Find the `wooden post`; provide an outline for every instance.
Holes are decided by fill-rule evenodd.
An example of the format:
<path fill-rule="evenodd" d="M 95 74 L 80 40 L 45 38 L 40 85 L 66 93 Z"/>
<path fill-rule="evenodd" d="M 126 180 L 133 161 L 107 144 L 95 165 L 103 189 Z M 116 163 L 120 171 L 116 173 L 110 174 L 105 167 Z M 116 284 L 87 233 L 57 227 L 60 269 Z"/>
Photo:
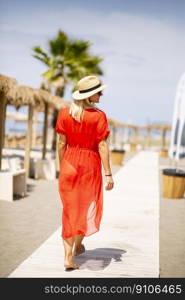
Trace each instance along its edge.
<path fill-rule="evenodd" d="M 130 143 L 131 141 L 131 129 L 128 125 L 127 129 L 128 131 L 128 137 L 127 142 Z"/>
<path fill-rule="evenodd" d="M 38 121 L 37 117 L 38 113 L 37 111 L 34 111 L 33 116 L 33 122 L 32 137 L 32 147 L 36 147 L 36 143 L 37 131 L 37 126 L 38 124 L 37 119 Z"/>
<path fill-rule="evenodd" d="M 121 149 L 123 149 L 124 145 L 124 129 L 122 126 L 120 129 L 120 139 Z"/>
<path fill-rule="evenodd" d="M 5 100 L 4 113 L 4 126 L 3 131 L 4 129 L 3 138 L 3 149 L 5 146 L 5 141 L 6 127 L 5 129 L 6 123 L 6 116 L 7 104 Z"/>
<path fill-rule="evenodd" d="M 165 148 L 166 142 L 166 130 L 164 129 L 162 129 L 162 148 Z"/>
<path fill-rule="evenodd" d="M 168 150 L 164 148 L 166 147 L 165 146 L 166 142 L 165 144 L 166 133 L 166 129 L 161 129 L 161 134 L 162 142 L 161 140 L 162 146 L 160 152 L 160 157 L 168 157 Z"/>
<path fill-rule="evenodd" d="M 48 103 L 45 103 L 45 108 L 44 119 L 43 134 L 43 146 L 42 155 L 42 159 L 45 159 L 46 155 L 47 147 L 47 141 L 48 125 Z"/>
<path fill-rule="evenodd" d="M 112 126 L 112 144 L 115 145 L 116 141 L 116 127 L 114 126 Z"/>
<path fill-rule="evenodd" d="M 4 131 L 5 125 L 5 115 L 6 101 L 4 95 L 0 94 L 0 171 L 1 169 L 2 153 L 3 149 L 4 139 L 4 135 L 5 129 Z"/>
<path fill-rule="evenodd" d="M 27 177 L 29 176 L 30 160 L 30 154 L 32 139 L 32 130 L 33 114 L 33 106 L 31 105 L 29 105 L 28 112 L 28 116 L 27 133 L 26 137 L 25 154 L 24 163 L 24 167 L 26 171 L 26 175 Z"/>
<path fill-rule="evenodd" d="M 137 144 L 138 142 L 138 128 L 134 128 L 134 143 Z"/>
<path fill-rule="evenodd" d="M 149 127 L 147 130 L 147 146 L 149 147 L 151 144 L 151 130 Z"/>

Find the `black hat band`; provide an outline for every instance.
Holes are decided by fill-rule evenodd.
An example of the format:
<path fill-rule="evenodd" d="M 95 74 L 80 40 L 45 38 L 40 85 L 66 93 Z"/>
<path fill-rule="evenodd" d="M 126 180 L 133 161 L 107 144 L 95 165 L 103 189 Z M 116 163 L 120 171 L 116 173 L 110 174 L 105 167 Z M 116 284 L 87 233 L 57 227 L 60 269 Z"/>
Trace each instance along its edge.
<path fill-rule="evenodd" d="M 84 93 L 92 91 L 100 87 L 101 85 L 101 83 L 96 86 L 85 90 L 78 91 L 80 92 L 78 93 Z"/>

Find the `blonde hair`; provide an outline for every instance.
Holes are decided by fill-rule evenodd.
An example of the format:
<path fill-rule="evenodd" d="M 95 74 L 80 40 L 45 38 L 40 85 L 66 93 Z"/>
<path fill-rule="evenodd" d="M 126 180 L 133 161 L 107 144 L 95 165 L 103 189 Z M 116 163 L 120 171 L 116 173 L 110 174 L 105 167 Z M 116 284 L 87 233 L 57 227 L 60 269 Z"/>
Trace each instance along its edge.
<path fill-rule="evenodd" d="M 73 100 L 73 101 L 70 106 L 69 113 L 75 120 L 79 122 L 81 121 L 81 117 L 83 112 L 83 109 L 88 107 L 89 108 L 96 108 L 95 104 L 93 103 L 95 102 L 90 102 L 89 98 L 85 98 L 87 99 L 79 100 Z"/>

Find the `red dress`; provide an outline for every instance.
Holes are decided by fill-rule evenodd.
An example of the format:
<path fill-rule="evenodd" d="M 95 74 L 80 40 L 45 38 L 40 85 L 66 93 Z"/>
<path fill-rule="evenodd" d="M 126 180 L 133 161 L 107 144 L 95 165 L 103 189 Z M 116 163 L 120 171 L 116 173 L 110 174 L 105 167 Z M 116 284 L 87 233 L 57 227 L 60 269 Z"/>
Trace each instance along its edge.
<path fill-rule="evenodd" d="M 59 191 L 62 204 L 62 232 L 61 236 L 65 239 L 80 234 L 86 236 L 88 236 L 98 231 L 100 226 L 100 222 L 102 217 L 103 201 L 103 185 L 101 161 L 98 149 L 98 143 L 102 140 L 107 138 L 110 133 L 106 115 L 103 111 L 95 108 L 86 108 L 84 111 L 83 118 L 80 123 L 74 119 L 69 113 L 69 107 L 65 107 L 59 112 L 55 129 L 60 134 L 66 135 L 67 145 L 60 167 L 59 182 Z"/>

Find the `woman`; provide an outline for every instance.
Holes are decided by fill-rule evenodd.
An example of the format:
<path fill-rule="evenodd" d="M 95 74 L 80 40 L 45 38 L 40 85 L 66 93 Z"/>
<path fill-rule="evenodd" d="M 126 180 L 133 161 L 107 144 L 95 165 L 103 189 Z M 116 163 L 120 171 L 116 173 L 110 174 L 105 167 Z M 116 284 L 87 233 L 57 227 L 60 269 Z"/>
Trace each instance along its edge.
<path fill-rule="evenodd" d="M 65 270 L 77 269 L 80 267 L 74 263 L 74 257 L 84 252 L 85 248 L 82 241 L 85 236 L 89 236 L 99 230 L 102 215 L 103 201 L 103 189 L 102 184 L 103 182 L 101 170 L 101 162 L 102 162 L 107 180 L 106 190 L 111 190 L 114 184 L 111 172 L 109 157 L 109 150 L 106 140 L 110 132 L 108 128 L 108 124 L 106 114 L 95 106 L 95 103 L 98 103 L 103 89 L 107 86 L 101 84 L 101 81 L 95 76 L 86 76 L 79 81 L 77 85 L 77 89 L 73 94 L 73 101 L 70 107 L 63 108 L 59 113 L 55 129 L 60 135 L 59 137 L 58 150 L 60 169 L 59 182 L 59 191 L 63 208 L 62 211 L 62 235 L 65 253 L 65 259 L 64 264 Z"/>

